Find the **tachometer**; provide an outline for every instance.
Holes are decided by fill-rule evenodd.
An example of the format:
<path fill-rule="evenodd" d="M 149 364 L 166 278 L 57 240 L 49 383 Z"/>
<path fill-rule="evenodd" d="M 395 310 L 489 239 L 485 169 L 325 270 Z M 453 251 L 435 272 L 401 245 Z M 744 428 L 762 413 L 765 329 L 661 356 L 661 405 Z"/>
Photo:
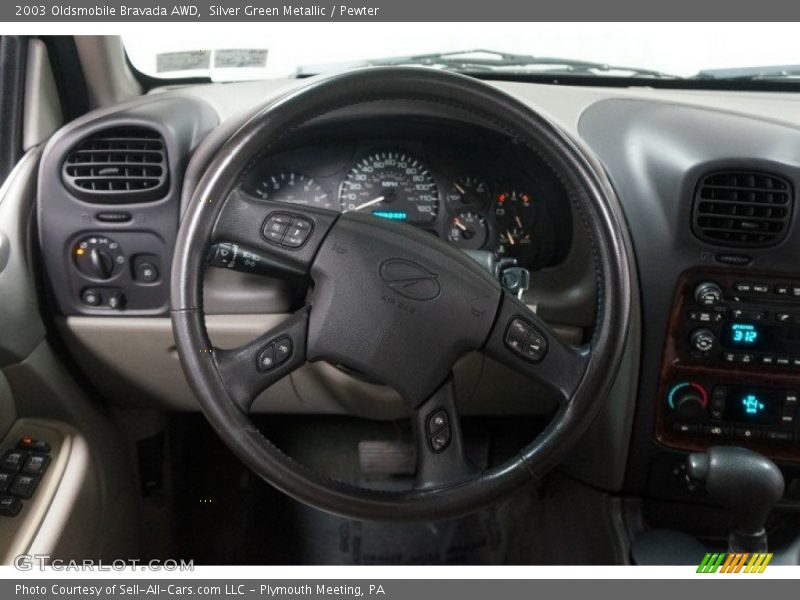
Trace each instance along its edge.
<path fill-rule="evenodd" d="M 424 225 L 434 222 L 439 211 L 439 197 L 436 184 L 428 168 L 416 158 L 402 151 L 378 151 L 358 161 L 341 185 L 339 198 L 342 212 L 358 211 L 393 220 L 402 220 L 413 224 Z"/>
<path fill-rule="evenodd" d="M 255 193 L 260 197 L 265 200 L 312 206 L 332 210 L 337 210 L 335 203 L 314 179 L 303 174 L 291 171 L 278 173 L 269 175 L 262 180 L 255 189 Z"/>

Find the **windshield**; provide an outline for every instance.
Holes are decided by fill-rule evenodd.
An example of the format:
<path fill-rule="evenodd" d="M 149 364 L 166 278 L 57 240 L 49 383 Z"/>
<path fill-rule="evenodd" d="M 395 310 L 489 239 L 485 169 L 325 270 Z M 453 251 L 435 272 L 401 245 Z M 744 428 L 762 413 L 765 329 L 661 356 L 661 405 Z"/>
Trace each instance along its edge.
<path fill-rule="evenodd" d="M 800 76 L 800 57 L 796 46 L 797 24 L 787 23 L 412 23 L 337 23 L 335 27 L 325 23 L 263 23 L 256 27 L 218 28 L 202 35 L 170 30 L 169 35 L 147 34 L 123 35 L 124 44 L 133 67 L 148 75 L 161 78 L 210 77 L 214 82 L 301 76 L 374 64 L 417 64 L 459 71 L 494 71 L 512 73 L 545 73 L 605 77 L 609 76 L 643 78 L 770 79 L 788 81 Z"/>

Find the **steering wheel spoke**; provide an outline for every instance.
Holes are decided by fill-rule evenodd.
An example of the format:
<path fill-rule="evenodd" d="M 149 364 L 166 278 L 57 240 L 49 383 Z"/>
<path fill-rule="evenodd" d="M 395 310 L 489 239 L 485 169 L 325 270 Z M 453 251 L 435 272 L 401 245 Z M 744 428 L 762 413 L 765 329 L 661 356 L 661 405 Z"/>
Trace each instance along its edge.
<path fill-rule="evenodd" d="M 253 341 L 233 349 L 225 350 L 212 350 L 216 367 L 227 390 L 239 408 L 248 413 L 254 400 L 261 392 L 306 362 L 306 343 L 309 307 L 305 307 L 290 316 L 288 319 Z"/>
<path fill-rule="evenodd" d="M 583 377 L 588 364 L 589 354 L 588 348 L 571 346 L 562 341 L 548 324 L 529 309 L 526 305 L 507 293 L 504 293 L 499 313 L 484 350 L 487 355 L 553 390 L 557 394 L 561 403 L 567 403 L 574 395 Z"/>
<path fill-rule="evenodd" d="M 263 260 L 268 260 L 269 264 L 264 266 L 298 275 L 307 273 L 326 234 L 338 217 L 337 213 L 300 205 L 280 203 L 262 200 L 237 188 L 229 196 L 220 211 L 211 235 L 211 243 L 231 243 L 240 245 L 261 255 Z"/>
<path fill-rule="evenodd" d="M 466 458 L 459 418 L 456 412 L 454 399 L 455 395 L 452 374 L 441 387 L 427 400 L 414 409 L 413 426 L 417 455 L 417 477 L 416 488 L 421 489 L 429 489 L 453 484 L 467 479 L 476 472 Z"/>

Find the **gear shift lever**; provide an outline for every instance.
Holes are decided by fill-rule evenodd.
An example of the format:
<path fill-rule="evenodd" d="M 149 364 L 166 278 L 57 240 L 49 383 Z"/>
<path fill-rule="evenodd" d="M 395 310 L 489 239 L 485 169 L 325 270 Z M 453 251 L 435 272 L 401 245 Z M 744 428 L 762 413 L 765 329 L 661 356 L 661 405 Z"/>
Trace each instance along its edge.
<path fill-rule="evenodd" d="M 750 450 L 734 447 L 712 447 L 707 452 L 690 454 L 687 459 L 687 473 L 691 478 L 704 483 L 711 499 L 721 504 L 731 511 L 731 523 L 729 537 L 729 552 L 765 552 L 767 548 L 767 535 L 764 527 L 768 514 L 782 496 L 784 489 L 784 480 L 781 472 L 771 460 Z"/>

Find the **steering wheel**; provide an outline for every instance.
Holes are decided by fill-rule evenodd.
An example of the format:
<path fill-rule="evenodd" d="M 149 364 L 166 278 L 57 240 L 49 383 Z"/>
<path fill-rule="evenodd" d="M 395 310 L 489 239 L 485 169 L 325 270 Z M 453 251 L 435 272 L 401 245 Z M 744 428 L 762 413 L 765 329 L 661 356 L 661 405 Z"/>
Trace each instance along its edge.
<path fill-rule="evenodd" d="M 268 104 L 232 135 L 213 159 L 197 187 L 180 226 L 172 267 L 171 300 L 173 329 L 183 370 L 208 420 L 230 449 L 259 476 L 299 501 L 346 517 L 377 520 L 435 520 L 465 514 L 489 505 L 557 465 L 590 424 L 605 399 L 622 358 L 631 311 L 629 244 L 613 191 L 599 168 L 562 132 L 530 108 L 493 87 L 469 77 L 422 68 L 370 68 L 318 79 Z M 591 243 L 597 279 L 596 321 L 589 342 L 577 348 L 564 343 L 543 320 L 500 286 L 476 261 L 436 237 L 408 225 L 354 213 L 339 214 L 306 206 L 269 202 L 249 195 L 238 186 L 242 173 L 304 123 L 337 110 L 388 100 L 420 102 L 487 122 L 537 153 L 562 181 Z M 380 491 L 333 480 L 294 461 L 264 437 L 249 418 L 251 403 L 261 392 L 308 361 L 322 360 L 348 367 L 396 389 L 410 410 L 417 454 L 417 481 L 411 490 Z M 480 473 L 466 460 L 454 395 L 452 367 L 461 355 L 476 349 L 554 390 L 561 402 L 549 426 L 513 459 Z M 204 321 L 202 279 L 209 243 L 235 242 L 264 255 L 273 267 L 309 277 L 314 284 L 307 305 L 250 343 L 228 351 L 211 347 Z"/>

